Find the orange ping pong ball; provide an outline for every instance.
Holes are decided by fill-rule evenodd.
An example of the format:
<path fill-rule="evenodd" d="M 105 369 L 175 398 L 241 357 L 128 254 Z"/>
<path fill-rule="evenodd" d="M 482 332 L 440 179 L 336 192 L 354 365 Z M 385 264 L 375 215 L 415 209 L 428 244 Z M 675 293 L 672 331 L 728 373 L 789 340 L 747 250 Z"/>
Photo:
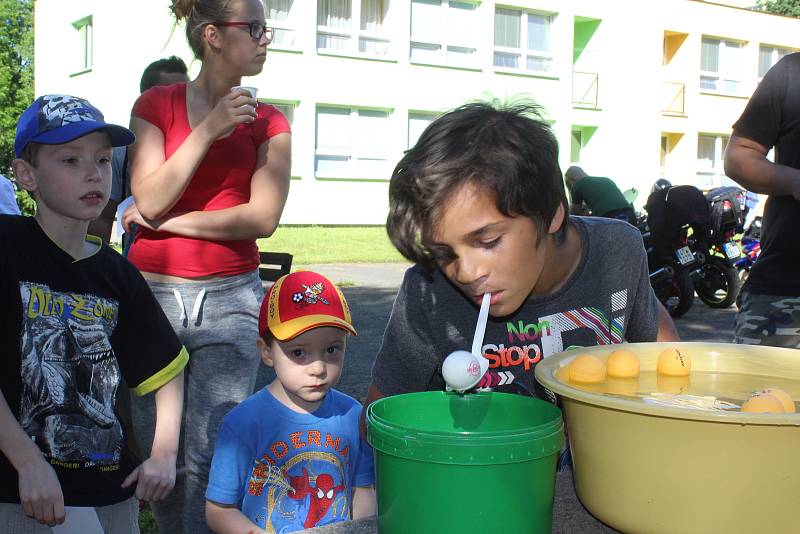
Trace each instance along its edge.
<path fill-rule="evenodd" d="M 597 356 L 583 354 L 576 357 L 569 366 L 569 379 L 574 382 L 590 384 L 599 383 L 605 381 L 606 369 L 605 365 Z"/>
<path fill-rule="evenodd" d="M 640 370 L 640 365 L 638 357 L 631 351 L 624 349 L 620 349 L 612 352 L 607 359 L 607 372 L 609 376 L 620 378 L 634 378 L 639 376 Z"/>
<path fill-rule="evenodd" d="M 780 399 L 771 394 L 764 393 L 751 396 L 741 407 L 741 412 L 758 413 L 785 413 L 784 406 Z"/>
<path fill-rule="evenodd" d="M 657 371 L 668 376 L 689 376 L 691 369 L 691 358 L 686 354 L 675 348 L 669 348 L 660 353 L 657 363 Z"/>
<path fill-rule="evenodd" d="M 768 394 L 773 396 L 777 398 L 783 405 L 786 413 L 795 413 L 796 410 L 794 402 L 790 395 L 786 391 L 776 388 L 767 388 L 760 393 L 763 394 Z"/>

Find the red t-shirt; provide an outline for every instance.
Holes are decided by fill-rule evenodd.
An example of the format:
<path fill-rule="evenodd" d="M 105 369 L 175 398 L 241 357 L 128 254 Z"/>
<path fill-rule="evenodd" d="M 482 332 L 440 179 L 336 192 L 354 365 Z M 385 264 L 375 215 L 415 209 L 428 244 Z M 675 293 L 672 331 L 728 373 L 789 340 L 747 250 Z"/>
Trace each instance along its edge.
<path fill-rule="evenodd" d="M 229 208 L 249 201 L 251 180 L 257 161 L 257 151 L 259 146 L 275 135 L 290 131 L 289 123 L 278 109 L 271 105 L 258 103 L 256 120 L 252 123 L 239 125 L 230 135 L 214 142 L 199 165 L 188 186 L 170 212 L 207 211 Z M 231 276 L 255 270 L 259 263 L 257 246 L 254 240 L 213 241 L 179 236 L 168 232 L 157 232 L 140 228 L 129 252 L 128 259 L 142 271 L 185 277 L 218 276 Z M 133 107 L 132 114 L 160 128 L 164 136 L 165 158 L 169 158 L 181 145 L 191 132 L 186 105 L 186 83 L 167 86 L 156 86 L 140 95 Z"/>

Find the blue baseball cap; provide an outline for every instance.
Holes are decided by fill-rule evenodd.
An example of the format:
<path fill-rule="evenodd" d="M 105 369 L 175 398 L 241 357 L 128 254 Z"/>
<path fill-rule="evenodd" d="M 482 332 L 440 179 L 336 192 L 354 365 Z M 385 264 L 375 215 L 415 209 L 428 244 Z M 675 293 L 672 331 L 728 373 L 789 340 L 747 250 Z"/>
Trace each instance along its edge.
<path fill-rule="evenodd" d="M 103 130 L 108 133 L 113 147 L 131 145 L 136 139 L 132 131 L 124 127 L 106 123 L 102 113 L 85 99 L 67 95 L 50 94 L 39 97 L 25 110 L 18 121 L 14 146 L 16 157 L 20 157 L 21 153 L 30 142 L 52 145 L 66 143 L 95 131 Z"/>

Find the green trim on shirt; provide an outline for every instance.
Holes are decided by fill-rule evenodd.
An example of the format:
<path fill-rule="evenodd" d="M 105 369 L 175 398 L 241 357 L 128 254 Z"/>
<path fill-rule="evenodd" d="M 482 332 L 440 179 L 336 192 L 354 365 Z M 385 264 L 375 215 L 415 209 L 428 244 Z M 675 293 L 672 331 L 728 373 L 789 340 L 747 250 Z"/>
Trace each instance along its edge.
<path fill-rule="evenodd" d="M 142 396 L 160 388 L 181 372 L 189 361 L 189 355 L 185 347 L 181 347 L 181 351 L 175 359 L 171 361 L 168 365 L 133 389 L 134 394 L 138 396 Z"/>

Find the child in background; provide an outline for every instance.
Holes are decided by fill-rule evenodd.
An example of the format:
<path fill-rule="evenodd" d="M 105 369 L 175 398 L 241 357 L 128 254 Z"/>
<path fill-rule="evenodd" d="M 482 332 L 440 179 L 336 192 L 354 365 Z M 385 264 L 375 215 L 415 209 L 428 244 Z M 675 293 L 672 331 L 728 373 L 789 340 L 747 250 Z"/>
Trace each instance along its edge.
<path fill-rule="evenodd" d="M 573 346 L 678 339 L 673 323 L 655 296 L 649 282 L 646 256 L 639 231 L 631 225 L 613 219 L 570 217 L 558 157 L 558 145 L 548 125 L 541 120 L 537 106 L 525 104 L 499 108 L 487 103 L 469 103 L 436 119 L 397 165 L 390 182 L 390 209 L 387 224 L 388 237 L 404 256 L 417 264 L 406 271 L 374 367 L 366 404 L 385 396 L 445 388 L 440 366 L 453 350 L 470 348 L 480 304 L 485 293 L 491 293 L 488 325 L 481 350 L 490 367 L 479 386 L 546 395 L 535 387 L 534 367 L 542 358 Z"/>
<path fill-rule="evenodd" d="M 88 223 L 100 215 L 108 200 L 111 187 L 111 148 L 134 143 L 131 130 L 104 122 L 102 114 L 85 100 L 65 95 L 46 95 L 35 100 L 22 115 L 17 126 L 13 169 L 18 184 L 30 193 L 37 203 L 36 217 L 0 216 L 0 299 L 3 303 L 0 336 L 0 531 L 16 534 L 39 533 L 65 521 L 65 506 L 94 507 L 100 524 L 107 533 L 138 533 L 138 500 L 162 500 L 174 486 L 183 394 L 183 369 L 189 358 L 138 270 L 95 236 L 87 236 Z M 158 423 L 149 458 L 141 464 L 129 448 L 124 425 L 119 421 L 118 390 L 122 377 L 138 396 L 155 391 Z"/>
<path fill-rule="evenodd" d="M 356 335 L 346 300 L 339 289 L 322 275 L 306 271 L 293 273 L 280 278 L 272 287 L 261 305 L 258 346 L 263 362 L 275 370 L 277 379 L 232 410 L 224 419 L 218 433 L 207 493 L 206 516 L 209 527 L 217 533 L 238 533 L 252 531 L 256 526 L 269 532 L 287 532 L 373 515 L 375 510 L 373 452 L 359 434 L 358 422 L 362 407 L 358 402 L 333 388 L 341 374 L 348 334 Z"/>

